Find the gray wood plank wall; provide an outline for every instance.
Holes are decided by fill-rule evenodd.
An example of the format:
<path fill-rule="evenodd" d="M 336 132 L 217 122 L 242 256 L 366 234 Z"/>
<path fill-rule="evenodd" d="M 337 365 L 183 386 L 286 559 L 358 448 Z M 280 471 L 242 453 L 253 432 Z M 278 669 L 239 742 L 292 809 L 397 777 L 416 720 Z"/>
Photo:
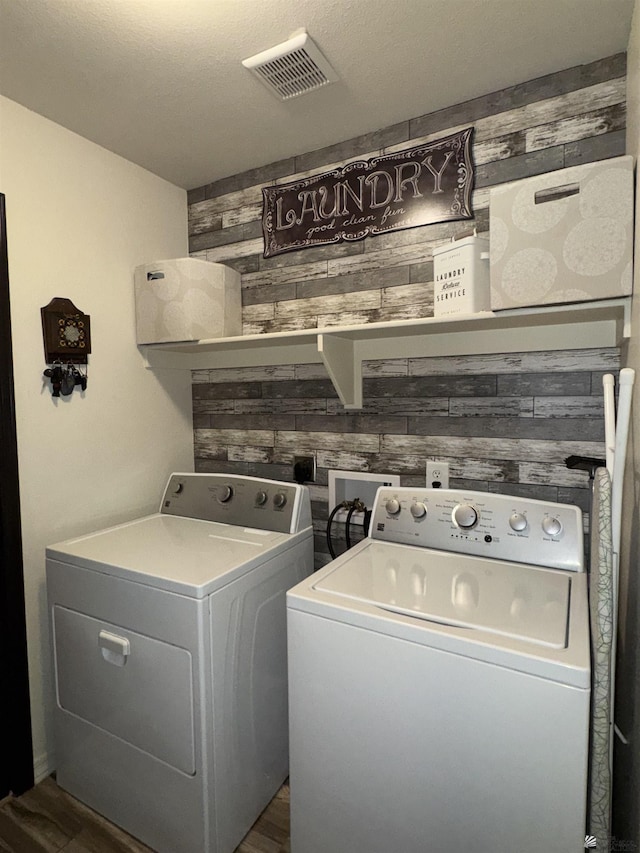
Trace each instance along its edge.
<path fill-rule="evenodd" d="M 604 456 L 601 374 L 620 369 L 618 350 L 583 350 L 442 359 L 400 359 L 366 364 L 362 413 L 345 413 L 321 365 L 303 365 L 194 372 L 193 392 L 196 471 L 226 471 L 291 480 L 293 455 L 306 451 L 317 455 L 318 482 L 312 491 L 318 562 L 327 558 L 322 534 L 327 515 L 327 473 L 330 468 L 399 473 L 404 485 L 424 484 L 426 458 L 449 460 L 453 486 L 466 486 L 588 506 L 588 477 L 563 465 L 568 454 Z M 262 187 L 323 171 L 352 160 L 401 149 L 473 124 L 476 177 L 474 196 L 475 226 L 480 233 L 488 228 L 489 187 L 535 174 L 625 154 L 626 57 L 620 54 L 528 82 L 336 145 L 227 178 L 189 192 L 190 251 L 193 256 L 226 263 L 242 272 L 244 334 L 429 316 L 433 313 L 433 248 L 470 229 L 470 222 L 437 224 L 369 238 L 355 244 L 315 248 L 264 259 L 261 231 Z"/>

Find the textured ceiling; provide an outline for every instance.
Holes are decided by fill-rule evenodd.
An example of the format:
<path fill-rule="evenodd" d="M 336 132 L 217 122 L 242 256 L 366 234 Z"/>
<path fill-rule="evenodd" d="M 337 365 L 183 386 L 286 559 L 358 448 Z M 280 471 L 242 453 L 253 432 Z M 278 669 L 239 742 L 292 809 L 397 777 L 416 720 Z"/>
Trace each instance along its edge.
<path fill-rule="evenodd" d="M 0 93 L 184 188 L 193 188 L 228 175 L 331 144 L 539 76 L 626 50 L 634 0 L 0 0 Z M 277 101 L 242 64 L 241 60 L 283 41 L 300 28 L 306 28 L 340 76 L 340 82 L 287 102 Z"/>

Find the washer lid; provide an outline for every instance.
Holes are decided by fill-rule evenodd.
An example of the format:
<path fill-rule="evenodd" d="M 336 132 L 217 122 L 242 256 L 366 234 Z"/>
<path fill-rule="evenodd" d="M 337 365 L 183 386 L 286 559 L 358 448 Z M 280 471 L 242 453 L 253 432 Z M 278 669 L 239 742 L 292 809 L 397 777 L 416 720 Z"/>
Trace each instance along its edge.
<path fill-rule="evenodd" d="M 288 547 L 297 536 L 293 535 L 167 515 L 158 514 L 47 547 L 47 557 L 82 566 L 151 586 L 199 598 L 206 595 Z"/>
<path fill-rule="evenodd" d="M 371 542 L 352 559 L 348 559 L 314 585 L 314 589 L 374 605 L 384 610 L 438 623 L 480 630 L 557 649 L 567 646 L 571 578 L 565 573 L 507 562 L 501 562 L 443 552 Z"/>

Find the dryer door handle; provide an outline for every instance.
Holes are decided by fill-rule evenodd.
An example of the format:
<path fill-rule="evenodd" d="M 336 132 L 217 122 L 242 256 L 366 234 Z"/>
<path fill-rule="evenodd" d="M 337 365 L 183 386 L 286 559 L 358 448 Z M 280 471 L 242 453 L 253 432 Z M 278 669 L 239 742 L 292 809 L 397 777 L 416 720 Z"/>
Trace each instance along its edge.
<path fill-rule="evenodd" d="M 98 642 L 103 657 L 107 662 L 119 666 L 124 666 L 130 653 L 130 642 L 127 638 L 116 635 L 104 630 L 100 630 Z"/>

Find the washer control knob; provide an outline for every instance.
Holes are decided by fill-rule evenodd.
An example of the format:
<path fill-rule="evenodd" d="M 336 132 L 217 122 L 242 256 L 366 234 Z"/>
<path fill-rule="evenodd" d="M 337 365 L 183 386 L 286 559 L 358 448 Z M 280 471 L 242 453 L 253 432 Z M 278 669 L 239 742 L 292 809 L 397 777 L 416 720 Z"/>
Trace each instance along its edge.
<path fill-rule="evenodd" d="M 518 512 L 514 512 L 509 519 L 509 524 L 512 530 L 519 532 L 526 530 L 528 525 L 526 516 Z"/>
<path fill-rule="evenodd" d="M 172 494 L 177 495 L 178 495 L 182 492 L 184 488 L 184 484 L 179 482 L 174 484 L 173 485 L 171 489 Z"/>
<path fill-rule="evenodd" d="M 232 485 L 224 485 L 220 490 L 218 497 L 219 503 L 225 503 L 231 500 L 234 494 Z"/>
<path fill-rule="evenodd" d="M 400 513 L 401 507 L 399 501 L 395 497 L 386 501 L 386 510 L 389 515 L 396 515 Z"/>
<path fill-rule="evenodd" d="M 256 495 L 255 502 L 257 506 L 262 506 L 266 503 L 268 499 L 268 495 L 265 491 L 261 490 Z"/>
<path fill-rule="evenodd" d="M 542 523 L 542 529 L 547 535 L 556 536 L 562 532 L 562 524 L 559 519 L 549 516 L 544 516 Z"/>
<path fill-rule="evenodd" d="M 279 492 L 274 495 L 273 504 L 276 509 L 283 509 L 287 502 L 287 495 L 281 492 Z"/>
<path fill-rule="evenodd" d="M 453 509 L 452 516 L 453 521 L 459 528 L 466 529 L 471 529 L 478 523 L 478 512 L 474 507 L 468 504 L 459 504 Z"/>
<path fill-rule="evenodd" d="M 410 511 L 412 515 L 415 519 L 419 519 L 425 517 L 427 513 L 427 509 L 424 503 L 420 502 L 415 502 L 410 506 Z"/>

